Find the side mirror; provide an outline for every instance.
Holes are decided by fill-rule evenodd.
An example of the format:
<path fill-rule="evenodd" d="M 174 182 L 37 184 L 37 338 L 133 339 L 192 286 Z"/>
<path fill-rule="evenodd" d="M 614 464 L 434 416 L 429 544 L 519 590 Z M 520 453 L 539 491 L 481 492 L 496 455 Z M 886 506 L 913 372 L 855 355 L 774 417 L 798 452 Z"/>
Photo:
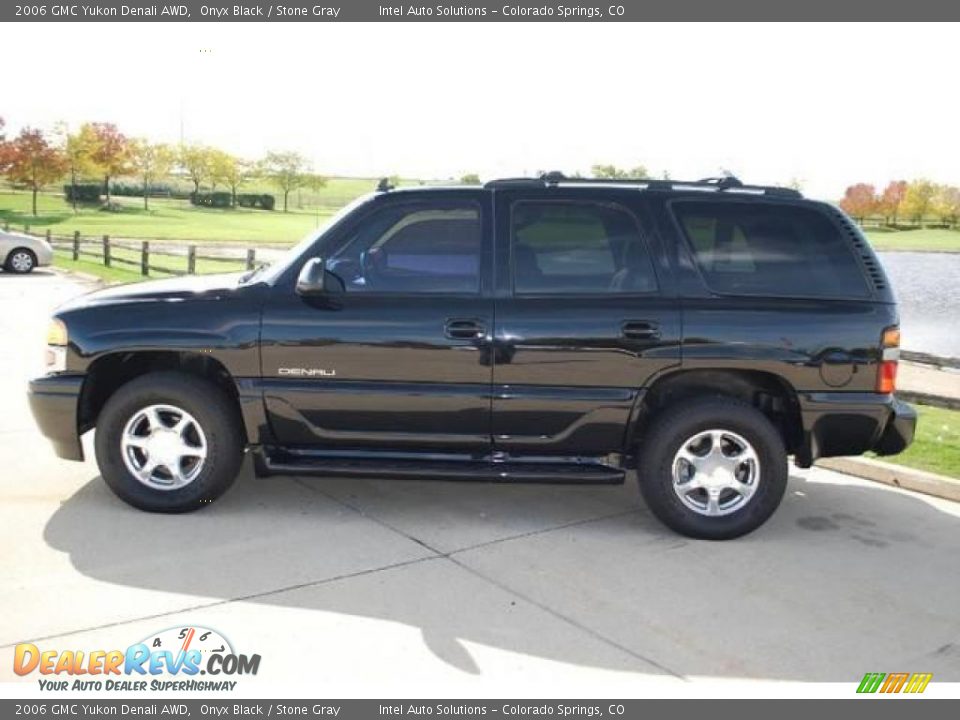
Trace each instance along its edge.
<path fill-rule="evenodd" d="M 316 257 L 307 261 L 302 268 L 299 274 L 296 285 L 296 293 L 303 296 L 313 296 L 325 294 L 325 277 L 326 273 L 325 262 L 323 258 Z"/>

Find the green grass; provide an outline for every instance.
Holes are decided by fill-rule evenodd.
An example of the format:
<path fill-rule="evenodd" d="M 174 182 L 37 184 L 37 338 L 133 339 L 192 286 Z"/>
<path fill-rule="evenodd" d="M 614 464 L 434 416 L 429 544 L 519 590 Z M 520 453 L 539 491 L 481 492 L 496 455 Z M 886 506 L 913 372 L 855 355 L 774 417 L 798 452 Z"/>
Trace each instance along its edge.
<path fill-rule="evenodd" d="M 919 417 L 916 435 L 913 444 L 904 452 L 898 455 L 880 458 L 884 461 L 960 479 L 960 411 L 956 411 L 928 406 L 917 406 Z"/>
<path fill-rule="evenodd" d="M 868 227 L 865 232 L 874 249 L 880 251 L 888 251 L 892 250 L 926 252 L 960 252 L 960 230 L 926 228 L 909 230 L 882 230 Z"/>
<path fill-rule="evenodd" d="M 12 228 L 21 230 L 29 223 L 32 232 L 42 233 L 49 229 L 57 236 L 72 236 L 75 230 L 88 237 L 145 238 L 184 241 L 233 242 L 240 244 L 291 245 L 308 232 L 322 226 L 335 211 L 355 198 L 374 189 L 377 180 L 370 178 L 330 178 L 326 187 L 316 192 L 291 193 L 290 212 L 245 209 L 218 209 L 193 207 L 186 200 L 150 199 L 150 210 L 144 210 L 141 198 L 115 197 L 114 201 L 122 207 L 119 212 L 107 212 L 94 208 L 81 208 L 76 214 L 58 193 L 42 193 L 38 199 L 38 216 L 32 216 L 30 193 L 0 189 L 0 224 L 9 223 Z M 865 231 L 874 248 L 881 251 L 896 250 L 927 252 L 960 252 L 960 230 L 926 228 L 907 230 L 871 228 Z M 282 201 L 275 189 L 265 184 L 243 187 L 243 192 L 269 192 L 278 197 L 278 206 Z M 405 180 L 402 185 L 418 184 L 416 180 Z"/>
<path fill-rule="evenodd" d="M 69 255 L 57 252 L 54 261 L 54 266 L 60 268 L 96 276 L 109 283 L 118 283 L 137 282 L 144 279 L 136 269 L 123 267 L 106 267 L 92 259 L 81 259 L 74 262 Z M 157 275 L 149 279 L 155 279 L 162 276 Z"/>
<path fill-rule="evenodd" d="M 38 216 L 32 216 L 30 193 L 10 190 L 0 191 L 0 224 L 9 223 L 12 229 L 22 230 L 29 224 L 32 232 L 42 234 L 48 229 L 56 236 L 72 236 L 76 230 L 84 236 L 100 237 L 105 234 L 118 238 L 138 238 L 291 245 L 308 232 L 324 224 L 335 211 L 355 198 L 374 189 L 376 180 L 360 178 L 331 178 L 326 187 L 315 193 L 291 193 L 289 213 L 282 212 L 282 197 L 268 187 L 243 187 L 244 192 L 270 192 L 277 196 L 278 210 L 270 211 L 243 208 L 231 209 L 197 208 L 186 200 L 150 199 L 150 210 L 144 210 L 142 198 L 120 197 L 112 199 L 122 207 L 117 213 L 81 207 L 76 214 L 58 193 L 43 193 L 38 198 Z"/>

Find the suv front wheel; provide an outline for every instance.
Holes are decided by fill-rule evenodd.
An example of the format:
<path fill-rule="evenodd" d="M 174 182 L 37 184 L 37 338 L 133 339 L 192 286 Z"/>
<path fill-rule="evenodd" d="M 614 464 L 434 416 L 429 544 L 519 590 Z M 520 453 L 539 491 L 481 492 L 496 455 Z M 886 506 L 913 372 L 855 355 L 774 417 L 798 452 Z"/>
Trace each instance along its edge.
<path fill-rule="evenodd" d="M 788 475 L 786 450 L 779 431 L 763 413 L 751 406 L 732 398 L 709 397 L 683 401 L 670 407 L 653 418 L 641 445 L 638 466 L 640 490 L 654 515 L 670 528 L 690 537 L 715 540 L 735 538 L 750 532 L 765 522 L 777 508 L 785 491 Z"/>
<path fill-rule="evenodd" d="M 112 395 L 101 412 L 97 425 L 95 441 L 96 457 L 102 476 L 113 492 L 130 505 L 146 511 L 173 513 L 192 511 L 218 498 L 232 485 L 239 471 L 243 455 L 242 429 L 235 407 L 223 390 L 201 378 L 175 372 L 157 372 L 142 376 L 124 385 Z"/>

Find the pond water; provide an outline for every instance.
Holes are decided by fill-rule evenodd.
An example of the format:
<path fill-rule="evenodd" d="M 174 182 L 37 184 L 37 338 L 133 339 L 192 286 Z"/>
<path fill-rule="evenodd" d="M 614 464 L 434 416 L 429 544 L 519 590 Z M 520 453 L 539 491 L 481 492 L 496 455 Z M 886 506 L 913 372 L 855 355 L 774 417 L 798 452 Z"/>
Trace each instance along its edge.
<path fill-rule="evenodd" d="M 880 252 L 879 257 L 892 283 L 898 299 L 901 318 L 902 344 L 905 349 L 945 356 L 960 357 L 960 253 Z"/>

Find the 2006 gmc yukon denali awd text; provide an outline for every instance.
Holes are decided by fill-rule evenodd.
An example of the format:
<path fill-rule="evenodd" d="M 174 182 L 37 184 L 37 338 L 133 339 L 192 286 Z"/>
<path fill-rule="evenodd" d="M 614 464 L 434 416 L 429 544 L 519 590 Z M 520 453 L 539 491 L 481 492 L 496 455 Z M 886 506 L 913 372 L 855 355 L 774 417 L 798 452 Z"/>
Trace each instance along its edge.
<path fill-rule="evenodd" d="M 347 206 L 324 231 L 295 247 L 283 261 L 251 273 L 158 281 L 92 292 L 58 309 L 49 330 L 48 374 L 30 383 L 35 418 L 62 458 L 82 460 L 80 435 L 96 426 L 95 451 L 103 478 L 119 497 L 144 511 L 192 511 L 222 495 L 232 484 L 248 449 L 260 474 L 309 474 L 520 481 L 619 483 L 635 468 L 643 497 L 660 520 L 681 533 L 700 538 L 729 539 L 756 529 L 776 510 L 786 488 L 788 454 L 803 468 L 822 456 L 901 452 L 913 439 L 916 413 L 893 396 L 899 341 L 897 308 L 888 280 L 860 231 L 838 209 L 785 189 L 745 186 L 733 178 L 686 183 L 659 181 L 609 182 L 568 180 L 556 172 L 537 179 L 499 180 L 480 187 L 384 189 Z"/>

